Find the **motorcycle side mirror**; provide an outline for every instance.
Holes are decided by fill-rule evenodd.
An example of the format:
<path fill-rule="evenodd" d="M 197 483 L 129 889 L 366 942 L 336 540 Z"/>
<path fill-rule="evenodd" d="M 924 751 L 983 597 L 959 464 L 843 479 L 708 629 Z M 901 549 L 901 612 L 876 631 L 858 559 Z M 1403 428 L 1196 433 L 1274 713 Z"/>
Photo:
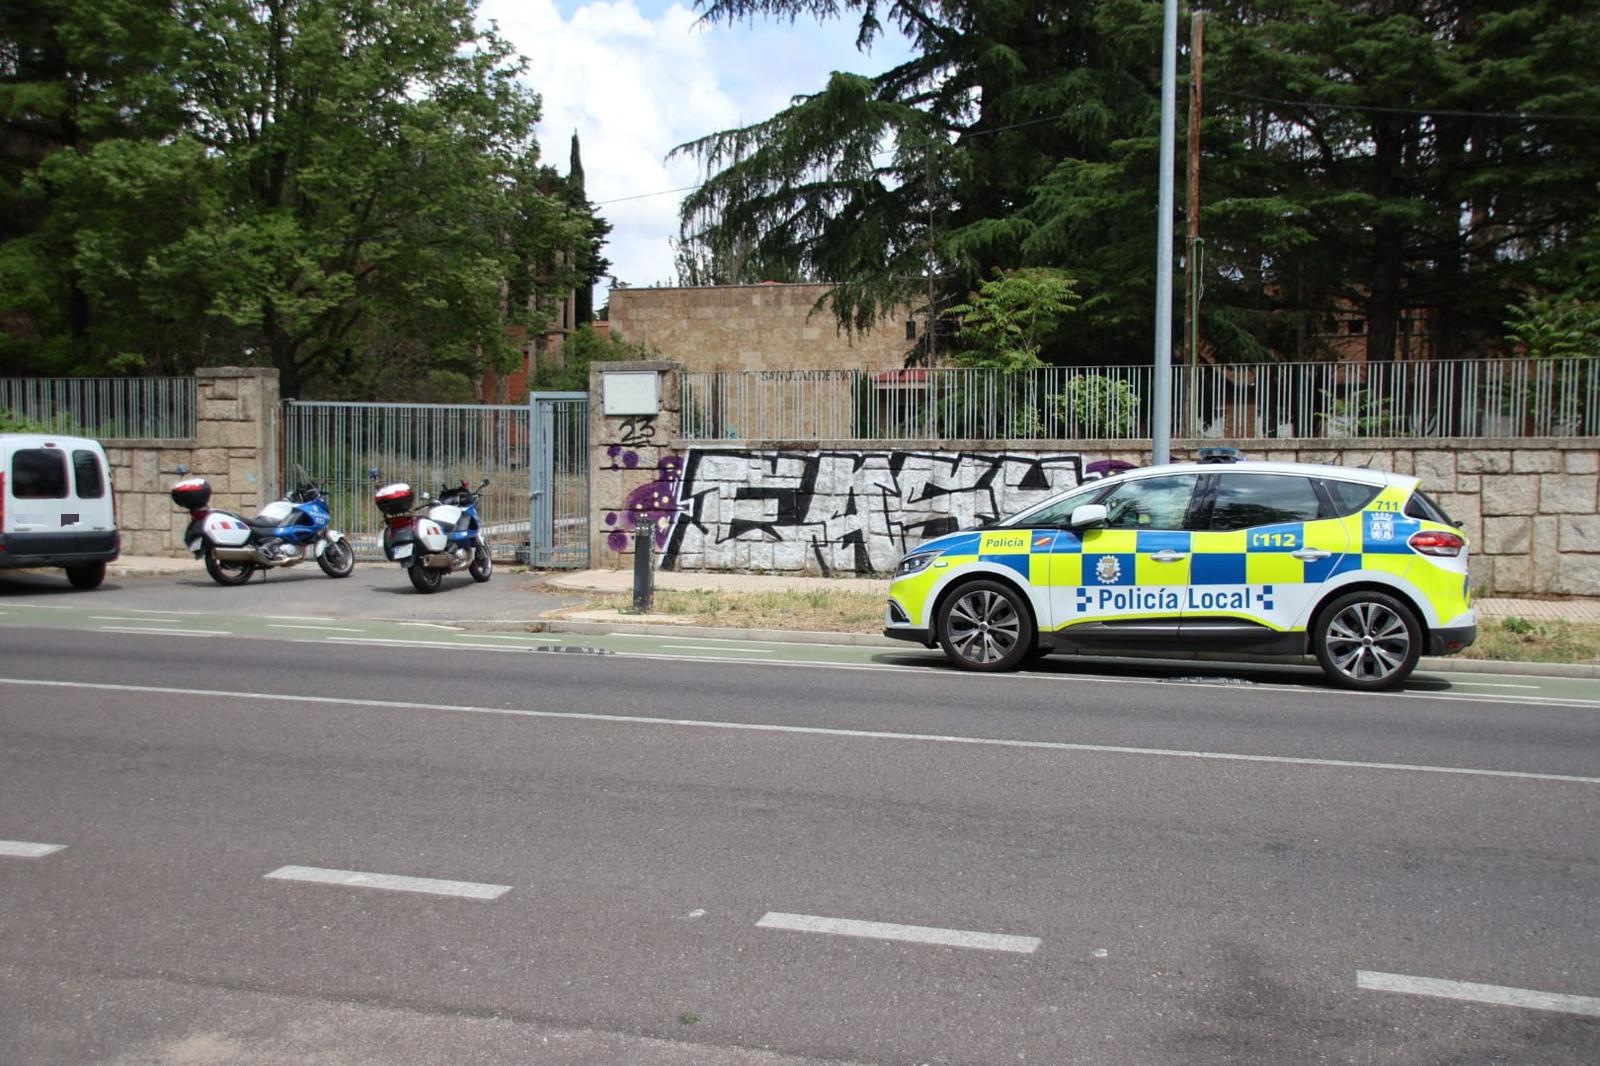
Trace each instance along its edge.
<path fill-rule="evenodd" d="M 434 498 L 432 496 L 429 492 L 425 491 L 421 494 L 422 501 L 430 501 Z"/>
<path fill-rule="evenodd" d="M 175 468 L 175 472 L 180 476 L 186 476 L 191 469 L 185 465 L 180 464 Z"/>
<path fill-rule="evenodd" d="M 484 478 L 480 483 L 478 487 L 480 490 L 485 487 L 489 484 L 489 478 Z"/>
<path fill-rule="evenodd" d="M 379 470 L 375 467 L 370 467 L 367 472 L 369 479 L 375 481 L 379 478 Z"/>

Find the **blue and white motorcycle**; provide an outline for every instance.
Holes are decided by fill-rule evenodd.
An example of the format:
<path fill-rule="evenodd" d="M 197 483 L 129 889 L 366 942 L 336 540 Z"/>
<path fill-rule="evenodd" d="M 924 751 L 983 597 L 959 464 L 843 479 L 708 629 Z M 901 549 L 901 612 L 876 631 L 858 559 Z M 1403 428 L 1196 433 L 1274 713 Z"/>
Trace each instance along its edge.
<path fill-rule="evenodd" d="M 287 497 L 267 504 L 250 520 L 232 512 L 208 508 L 212 489 L 203 478 L 185 476 L 170 489 L 173 501 L 190 514 L 191 520 L 184 534 L 184 545 L 199 558 L 203 558 L 208 573 L 219 585 L 232 586 L 244 585 L 259 570 L 291 566 L 314 558 L 327 576 L 341 579 L 352 574 L 356 556 L 348 539 L 331 525 L 327 501 L 321 489 L 304 478 Z M 189 473 L 185 467 L 178 467 L 180 477 Z"/>
<path fill-rule="evenodd" d="M 375 502 L 385 517 L 382 545 L 386 559 L 400 563 L 418 592 L 431 593 L 439 588 L 444 575 L 465 568 L 476 582 L 488 582 L 493 572 L 492 558 L 477 509 L 482 489 L 490 483 L 486 477 L 474 491 L 463 480 L 458 487 L 445 486 L 436 500 L 423 492 L 420 508 L 416 503 L 416 495 L 409 484 L 398 482 L 378 487 L 378 470 L 372 469 L 368 473 L 373 482 Z"/>

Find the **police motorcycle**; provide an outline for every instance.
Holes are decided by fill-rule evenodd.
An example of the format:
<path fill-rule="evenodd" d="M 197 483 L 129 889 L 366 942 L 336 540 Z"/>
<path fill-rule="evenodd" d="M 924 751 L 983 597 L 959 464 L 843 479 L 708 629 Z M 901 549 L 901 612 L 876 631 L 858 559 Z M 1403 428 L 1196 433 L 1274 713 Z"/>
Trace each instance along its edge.
<path fill-rule="evenodd" d="M 374 500 L 385 519 L 382 542 L 385 558 L 402 564 L 417 591 L 430 594 L 438 589 L 445 574 L 466 569 L 477 583 L 489 581 L 493 571 L 492 557 L 483 532 L 477 506 L 482 490 L 490 483 L 487 477 L 473 491 L 464 479 L 457 487 L 445 486 L 436 500 L 424 491 L 420 506 L 411 485 L 401 482 L 378 486 L 379 472 L 375 468 L 368 471 L 374 487 Z"/>
<path fill-rule="evenodd" d="M 330 514 L 324 493 L 296 467 L 298 486 L 282 499 L 268 503 L 250 520 L 232 512 L 208 508 L 212 487 L 201 477 L 188 477 L 187 467 L 176 468 L 182 479 L 172 486 L 170 498 L 192 518 L 182 538 L 187 548 L 204 561 L 207 572 L 217 583 L 228 587 L 246 584 L 256 571 L 295 565 L 314 558 L 325 574 L 336 579 L 351 575 L 356 555 L 348 539 L 330 525 Z"/>

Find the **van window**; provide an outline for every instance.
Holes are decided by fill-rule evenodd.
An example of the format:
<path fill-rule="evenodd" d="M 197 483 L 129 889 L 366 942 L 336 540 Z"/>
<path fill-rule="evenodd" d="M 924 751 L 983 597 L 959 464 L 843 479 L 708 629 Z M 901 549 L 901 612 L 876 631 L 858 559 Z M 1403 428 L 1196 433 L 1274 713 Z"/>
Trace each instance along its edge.
<path fill-rule="evenodd" d="M 103 498 L 105 491 L 104 478 L 98 456 L 91 450 L 75 450 L 73 454 L 74 476 L 76 496 L 82 499 L 96 499 Z"/>
<path fill-rule="evenodd" d="M 56 449 L 21 449 L 14 453 L 12 463 L 12 495 L 19 499 L 59 499 L 68 496 L 67 475 L 65 453 Z"/>

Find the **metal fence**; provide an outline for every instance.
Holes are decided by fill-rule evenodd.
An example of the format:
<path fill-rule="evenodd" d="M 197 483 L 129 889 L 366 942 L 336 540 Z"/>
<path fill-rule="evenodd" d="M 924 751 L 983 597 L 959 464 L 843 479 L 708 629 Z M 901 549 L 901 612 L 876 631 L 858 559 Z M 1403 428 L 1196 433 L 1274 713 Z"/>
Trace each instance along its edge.
<path fill-rule="evenodd" d="M 162 377 L 158 378 L 0 378 L 0 410 L 60 432 L 105 439 L 187 439 L 195 436 L 197 387 L 194 377 Z"/>
<path fill-rule="evenodd" d="M 1015 373 L 989 369 L 698 372 L 683 374 L 683 436 L 689 439 L 832 440 L 1089 439 L 1149 439 L 1154 370 L 1149 366 L 1051 367 Z M 1600 436 L 1600 359 L 1507 359 L 1378 363 L 1270 363 L 1174 367 L 1172 434 L 1182 437 L 1270 438 Z"/>
<path fill-rule="evenodd" d="M 530 562 L 535 567 L 580 568 L 589 566 L 590 495 L 588 433 L 589 398 L 586 392 L 534 392 L 529 396 L 532 410 L 530 463 L 532 468 Z"/>
<path fill-rule="evenodd" d="M 368 470 L 376 467 L 383 482 L 408 481 L 419 494 L 466 481 L 474 488 L 485 476 L 491 481 L 478 508 L 496 559 L 525 558 L 529 534 L 529 405 L 444 405 L 315 402 L 288 401 L 282 411 L 283 486 L 291 488 L 301 475 L 319 484 L 328 495 L 334 523 L 348 534 L 360 558 L 381 559 L 382 517 L 373 502 Z"/>

